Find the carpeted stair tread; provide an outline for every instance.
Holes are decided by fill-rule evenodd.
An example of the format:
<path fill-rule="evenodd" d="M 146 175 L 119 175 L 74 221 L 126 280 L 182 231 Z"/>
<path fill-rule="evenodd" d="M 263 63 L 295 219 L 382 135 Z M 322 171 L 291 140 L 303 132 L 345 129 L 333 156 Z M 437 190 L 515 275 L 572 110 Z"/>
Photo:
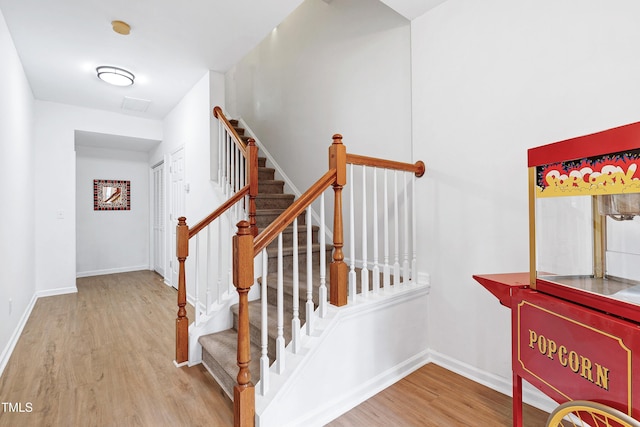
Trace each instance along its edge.
<path fill-rule="evenodd" d="M 206 335 L 199 338 L 199 342 L 203 349 L 203 363 L 218 381 L 223 389 L 228 395 L 233 396 L 233 388 L 236 384 L 238 371 L 237 360 L 237 334 L 235 330 L 231 329 L 212 334 Z M 255 382 L 259 376 L 259 369 L 260 347 L 252 342 L 251 347 L 251 359 L 249 367 Z"/>

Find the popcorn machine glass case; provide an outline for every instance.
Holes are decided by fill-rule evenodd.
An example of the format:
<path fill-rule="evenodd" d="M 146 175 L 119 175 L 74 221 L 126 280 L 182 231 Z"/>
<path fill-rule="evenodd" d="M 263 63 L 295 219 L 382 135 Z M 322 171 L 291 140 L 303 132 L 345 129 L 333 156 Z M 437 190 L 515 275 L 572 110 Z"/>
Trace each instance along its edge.
<path fill-rule="evenodd" d="M 632 320 L 640 322 L 640 122 L 629 125 L 532 149 L 528 151 L 530 198 L 530 242 L 531 246 L 530 275 L 530 286 L 539 291 Z"/>

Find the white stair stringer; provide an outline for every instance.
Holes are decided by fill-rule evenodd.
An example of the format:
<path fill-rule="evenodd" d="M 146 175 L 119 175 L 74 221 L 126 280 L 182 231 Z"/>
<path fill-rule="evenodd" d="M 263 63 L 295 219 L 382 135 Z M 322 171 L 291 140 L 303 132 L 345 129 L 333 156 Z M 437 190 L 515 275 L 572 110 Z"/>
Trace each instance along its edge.
<path fill-rule="evenodd" d="M 198 341 L 201 336 L 218 332 L 229 329 L 233 326 L 233 316 L 230 307 L 238 302 L 238 297 L 237 293 L 233 293 L 213 304 L 210 310 L 210 314 L 202 316 L 198 325 L 193 321 L 189 326 L 189 349 L 188 366 L 193 366 L 202 362 L 202 347 Z"/>
<path fill-rule="evenodd" d="M 301 350 L 297 355 L 293 353 L 290 344 L 286 350 L 286 373 L 278 375 L 273 364 L 270 373 L 270 389 L 264 397 L 259 394 L 260 385 L 256 385 L 256 423 L 258 427 L 309 426 L 322 426 L 429 362 L 426 326 L 429 285 L 408 283 L 401 288 L 364 299 L 360 298 L 355 302 L 341 308 L 330 306 L 326 318 L 316 318 L 314 330 L 310 336 L 303 335 Z"/>

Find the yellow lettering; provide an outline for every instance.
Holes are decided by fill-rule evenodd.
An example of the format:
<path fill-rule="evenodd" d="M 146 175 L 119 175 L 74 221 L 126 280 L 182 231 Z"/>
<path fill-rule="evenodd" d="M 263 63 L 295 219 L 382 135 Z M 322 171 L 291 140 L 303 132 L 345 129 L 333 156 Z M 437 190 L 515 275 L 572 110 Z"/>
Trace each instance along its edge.
<path fill-rule="evenodd" d="M 569 352 L 569 367 L 574 373 L 578 372 L 580 367 L 578 354 L 574 351 Z"/>
<path fill-rule="evenodd" d="M 583 356 L 580 356 L 582 369 L 580 375 L 591 382 L 593 382 L 592 372 L 591 367 L 592 369 L 592 364 L 591 360 Z"/>
<path fill-rule="evenodd" d="M 539 334 L 533 330 L 529 329 L 529 341 L 528 346 L 535 351 L 536 350 L 542 355 L 546 356 L 548 359 L 553 360 L 557 357 L 558 363 L 562 366 L 569 369 L 583 378 L 606 390 L 609 390 L 609 369 L 597 363 L 593 363 L 588 357 L 580 355 L 575 350 L 570 350 L 564 345 L 560 345 L 554 340 Z"/>
<path fill-rule="evenodd" d="M 549 338 L 548 343 L 547 357 L 552 360 L 554 359 L 553 355 L 557 352 L 557 345 L 555 341 L 550 339 Z"/>
<path fill-rule="evenodd" d="M 538 338 L 538 349 L 541 354 L 545 354 L 546 353 L 547 345 L 547 341 L 545 336 L 541 335 Z"/>
<path fill-rule="evenodd" d="M 537 340 L 537 336 L 536 332 L 530 329 L 529 332 L 529 347 L 533 349 L 534 348 L 534 344 Z"/>
<path fill-rule="evenodd" d="M 559 349 L 558 356 L 560 364 L 564 367 L 566 367 L 568 363 L 567 356 L 568 351 L 566 347 L 562 344 Z"/>
<path fill-rule="evenodd" d="M 596 367 L 596 380 L 595 384 L 601 387 L 606 390 L 610 389 L 609 388 L 608 383 L 608 379 L 609 369 L 600 365 L 596 363 L 595 365 Z"/>

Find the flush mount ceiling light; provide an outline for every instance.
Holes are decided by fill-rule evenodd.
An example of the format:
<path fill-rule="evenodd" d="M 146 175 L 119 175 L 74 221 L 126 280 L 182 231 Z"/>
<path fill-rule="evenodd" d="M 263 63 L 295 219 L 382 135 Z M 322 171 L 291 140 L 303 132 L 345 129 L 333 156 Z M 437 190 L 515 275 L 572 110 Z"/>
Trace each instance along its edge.
<path fill-rule="evenodd" d="M 130 72 L 126 70 L 116 67 L 110 66 L 101 66 L 96 68 L 97 76 L 100 79 L 110 84 L 118 86 L 128 86 L 134 83 L 135 76 Z"/>

